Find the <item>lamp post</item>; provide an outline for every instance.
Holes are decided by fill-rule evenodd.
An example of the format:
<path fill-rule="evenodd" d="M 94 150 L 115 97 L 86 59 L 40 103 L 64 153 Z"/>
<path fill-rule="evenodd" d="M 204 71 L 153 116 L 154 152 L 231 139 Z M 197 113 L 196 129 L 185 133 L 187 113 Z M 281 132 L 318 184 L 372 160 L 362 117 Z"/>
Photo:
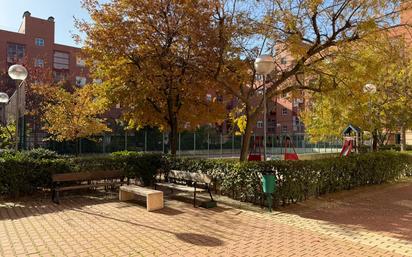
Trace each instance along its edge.
<path fill-rule="evenodd" d="M 19 136 L 19 131 L 20 107 L 20 88 L 23 84 L 28 75 L 28 71 L 27 70 L 24 66 L 17 64 L 10 66 L 9 70 L 8 68 L 8 73 L 11 78 L 15 80 L 21 80 L 21 83 L 17 85 L 16 94 L 16 122 L 16 144 L 15 149 L 19 151 L 19 143 L 20 139 Z"/>
<path fill-rule="evenodd" d="M 267 75 L 271 73 L 274 69 L 275 68 L 274 61 L 273 57 L 269 55 L 261 55 L 255 60 L 254 65 L 257 74 L 262 75 L 263 77 L 263 93 L 264 115 L 264 120 L 263 124 L 264 128 L 263 138 L 264 150 L 264 159 L 266 162 L 267 158 L 267 153 L 266 149 L 267 141 L 266 143 L 267 125 L 267 109 L 266 88 L 266 79 Z"/>
<path fill-rule="evenodd" d="M 9 102 L 9 98 L 7 94 L 3 92 L 0 92 L 0 103 L 2 111 L 1 115 L 2 121 L 2 125 L 6 125 L 5 105 Z"/>
<path fill-rule="evenodd" d="M 375 85 L 371 84 L 366 84 L 363 88 L 363 92 L 367 94 L 369 94 L 369 102 L 368 104 L 370 115 L 372 115 L 372 105 L 371 96 L 376 93 L 377 89 L 377 88 Z M 373 130 L 375 130 L 371 127 L 373 127 L 373 122 L 372 117 L 370 117 L 371 135 L 371 152 L 373 152 Z"/>

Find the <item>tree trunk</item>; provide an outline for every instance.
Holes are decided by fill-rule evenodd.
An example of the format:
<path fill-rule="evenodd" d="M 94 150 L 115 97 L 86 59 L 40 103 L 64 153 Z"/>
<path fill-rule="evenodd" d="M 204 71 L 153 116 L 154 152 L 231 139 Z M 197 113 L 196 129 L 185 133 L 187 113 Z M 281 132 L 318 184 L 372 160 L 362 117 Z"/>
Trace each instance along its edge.
<path fill-rule="evenodd" d="M 248 115 L 247 116 L 247 122 L 245 132 L 243 136 L 243 140 L 242 142 L 240 160 L 241 162 L 246 161 L 247 161 L 250 145 L 251 136 L 255 118 Z"/>
<path fill-rule="evenodd" d="M 373 151 L 376 152 L 377 150 L 378 142 L 379 138 L 378 140 L 378 135 L 377 130 L 374 130 L 373 134 L 372 132 L 373 142 L 372 140 L 373 147 Z"/>
<path fill-rule="evenodd" d="M 169 138 L 171 155 L 175 156 L 177 151 L 178 139 L 178 135 L 177 120 L 176 118 L 172 118 L 170 124 L 170 129 Z"/>
<path fill-rule="evenodd" d="M 400 139 L 400 147 L 401 151 L 406 151 L 406 130 L 404 125 L 403 123 L 400 129 L 401 138 Z"/>

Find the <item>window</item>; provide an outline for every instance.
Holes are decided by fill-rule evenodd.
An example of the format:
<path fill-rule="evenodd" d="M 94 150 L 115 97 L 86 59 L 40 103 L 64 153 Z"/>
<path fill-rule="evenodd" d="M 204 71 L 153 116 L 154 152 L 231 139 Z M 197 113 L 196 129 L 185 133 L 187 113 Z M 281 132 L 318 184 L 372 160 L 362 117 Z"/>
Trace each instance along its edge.
<path fill-rule="evenodd" d="M 288 126 L 287 125 L 283 125 L 282 128 L 282 133 L 287 133 L 288 131 Z"/>
<path fill-rule="evenodd" d="M 35 61 L 34 65 L 36 66 L 34 67 L 38 67 L 43 68 L 44 66 L 44 60 L 39 58 L 36 58 Z"/>
<path fill-rule="evenodd" d="M 86 83 L 86 78 L 84 77 L 76 76 L 76 85 L 79 86 L 84 86 Z"/>
<path fill-rule="evenodd" d="M 282 109 L 282 114 L 283 116 L 288 115 L 288 109 L 284 107 Z"/>
<path fill-rule="evenodd" d="M 257 124 L 257 128 L 263 128 L 263 121 L 258 121 Z"/>
<path fill-rule="evenodd" d="M 44 46 L 45 43 L 43 38 L 36 38 L 35 41 L 35 45 L 38 46 Z"/>
<path fill-rule="evenodd" d="M 22 61 L 25 56 L 25 45 L 15 44 L 10 43 L 12 44 L 8 44 L 7 49 L 7 62 L 10 63 L 15 64 L 13 63 L 18 63 L 22 62 Z"/>
<path fill-rule="evenodd" d="M 69 53 L 61 52 L 56 51 L 55 53 L 54 51 L 53 66 L 56 69 L 63 69 L 68 70 L 69 68 Z"/>
<path fill-rule="evenodd" d="M 85 67 L 85 60 L 78 56 L 76 58 L 76 65 L 79 67 Z"/>
<path fill-rule="evenodd" d="M 283 65 L 287 64 L 287 62 L 286 57 L 282 57 L 281 60 L 281 64 L 283 64 Z"/>
<path fill-rule="evenodd" d="M 102 80 L 100 79 L 93 79 L 93 83 L 98 85 L 102 84 Z"/>
<path fill-rule="evenodd" d="M 209 102 L 213 101 L 212 100 L 212 95 L 211 94 L 207 94 L 206 96 L 206 100 Z"/>
<path fill-rule="evenodd" d="M 53 71 L 53 73 L 54 81 L 57 82 L 63 81 L 67 80 L 68 76 L 68 73 L 65 71 Z"/>

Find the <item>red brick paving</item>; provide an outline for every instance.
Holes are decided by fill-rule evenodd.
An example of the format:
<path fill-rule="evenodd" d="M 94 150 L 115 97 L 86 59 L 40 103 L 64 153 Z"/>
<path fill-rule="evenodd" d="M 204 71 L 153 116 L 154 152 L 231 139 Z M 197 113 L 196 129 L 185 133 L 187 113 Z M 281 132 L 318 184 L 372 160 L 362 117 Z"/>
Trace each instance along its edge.
<path fill-rule="evenodd" d="M 375 234 L 362 234 L 356 229 L 345 228 L 343 233 L 338 226 L 330 226 L 326 229 L 320 221 L 285 213 L 259 213 L 227 207 L 222 204 L 218 207 L 213 209 L 193 208 L 191 204 L 170 199 L 166 200 L 166 208 L 156 212 L 147 212 L 144 206 L 131 202 L 120 202 L 114 198 L 84 197 L 77 196 L 73 197 L 63 197 L 61 205 L 52 204 L 50 199 L 33 198 L 13 203 L 0 202 L 0 256 L 232 256 L 395 256 L 401 256 L 399 247 L 408 247 L 396 242 L 385 245 L 380 242 L 381 236 L 376 240 Z M 347 232 L 351 238 L 359 237 L 359 241 L 348 239 Z M 389 240 L 389 237 L 381 237 Z M 405 256 L 409 253 L 404 251 Z"/>

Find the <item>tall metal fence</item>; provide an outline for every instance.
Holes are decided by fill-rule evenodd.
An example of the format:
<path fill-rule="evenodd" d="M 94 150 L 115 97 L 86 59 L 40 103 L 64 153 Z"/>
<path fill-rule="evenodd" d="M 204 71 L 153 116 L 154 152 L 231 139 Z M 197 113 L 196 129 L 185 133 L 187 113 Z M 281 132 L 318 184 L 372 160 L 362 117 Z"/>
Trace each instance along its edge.
<path fill-rule="evenodd" d="M 75 154 L 77 151 L 83 154 L 104 153 L 109 153 L 117 151 L 124 151 L 161 152 L 166 153 L 170 151 L 170 144 L 168 134 L 151 129 L 147 129 L 134 132 L 128 132 L 106 135 L 92 139 L 83 139 L 76 142 L 48 142 L 45 147 L 64 154 Z M 237 135 L 220 133 L 213 129 L 204 129 L 194 132 L 183 132 L 178 134 L 177 156 L 183 156 L 224 157 L 239 157 L 243 136 Z M 287 135 L 267 135 L 267 154 L 273 158 L 283 154 L 285 150 L 285 141 L 288 136 L 290 138 L 298 154 L 313 153 L 332 153 L 339 152 L 342 146 L 342 140 L 338 138 L 332 138 L 315 144 L 308 141 L 308 137 L 303 134 L 291 134 Z M 257 142 L 258 135 L 252 135 L 251 142 L 251 150 L 255 141 Z M 263 153 L 263 146 L 256 145 L 255 151 Z M 293 151 L 290 147 L 287 151 Z"/>

